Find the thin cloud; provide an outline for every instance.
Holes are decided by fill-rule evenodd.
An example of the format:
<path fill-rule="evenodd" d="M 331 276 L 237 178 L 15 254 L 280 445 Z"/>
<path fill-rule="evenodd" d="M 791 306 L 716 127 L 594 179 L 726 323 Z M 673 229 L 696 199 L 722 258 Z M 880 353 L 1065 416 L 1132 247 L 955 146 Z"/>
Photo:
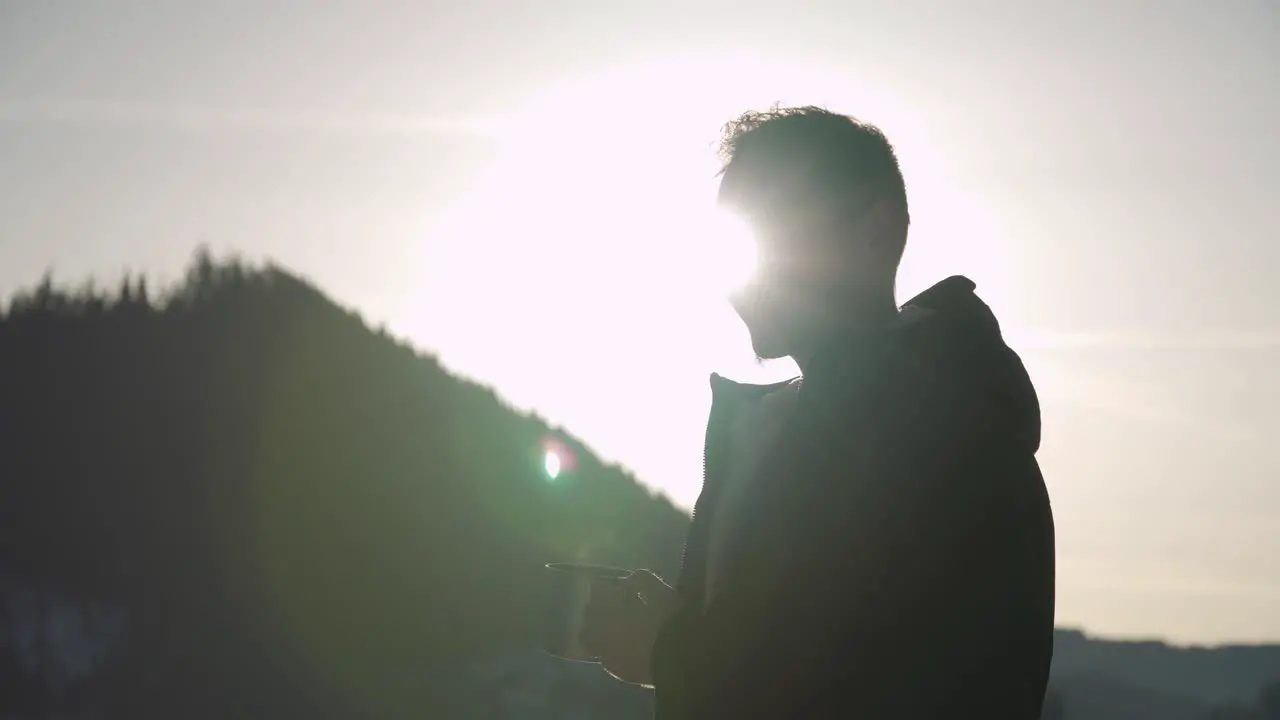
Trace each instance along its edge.
<path fill-rule="evenodd" d="M 182 104 L 40 99 L 0 103 L 0 123 L 63 124 L 100 125 L 104 124 L 147 125 L 210 132 L 262 131 L 329 132 L 356 134 L 442 135 L 464 135 L 491 137 L 501 133 L 501 119 L 487 116 L 394 114 L 390 113 L 344 113 L 309 111 L 285 111 L 245 108 L 208 107 Z"/>

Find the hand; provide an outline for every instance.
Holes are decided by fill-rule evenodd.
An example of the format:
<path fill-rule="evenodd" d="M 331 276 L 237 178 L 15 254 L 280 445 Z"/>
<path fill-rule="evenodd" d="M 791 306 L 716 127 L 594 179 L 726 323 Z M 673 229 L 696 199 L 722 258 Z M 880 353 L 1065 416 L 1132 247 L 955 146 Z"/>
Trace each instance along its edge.
<path fill-rule="evenodd" d="M 593 588 L 590 602 L 584 612 L 583 625 L 580 639 L 584 647 L 599 660 L 607 672 L 625 682 L 651 686 L 650 659 L 655 639 L 666 620 L 680 608 L 681 599 L 676 590 L 648 570 L 636 570 L 619 581 L 598 581 Z"/>

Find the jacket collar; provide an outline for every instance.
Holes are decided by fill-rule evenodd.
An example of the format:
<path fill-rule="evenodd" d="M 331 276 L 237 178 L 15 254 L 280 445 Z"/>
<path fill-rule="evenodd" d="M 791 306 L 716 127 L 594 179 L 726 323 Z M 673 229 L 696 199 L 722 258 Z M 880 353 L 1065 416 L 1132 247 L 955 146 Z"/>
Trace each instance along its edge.
<path fill-rule="evenodd" d="M 977 285 L 967 277 L 956 275 L 945 279 L 918 294 L 901 306 L 897 316 L 890 329 L 896 330 L 908 327 L 933 314 L 939 305 L 958 295 L 971 293 Z M 729 396 L 744 398 L 759 397 L 801 380 L 799 376 L 778 382 L 766 384 L 741 383 L 714 372 L 710 376 L 710 386 L 714 397 Z M 844 346 L 850 338 L 840 337 L 833 340 L 831 346 Z"/>

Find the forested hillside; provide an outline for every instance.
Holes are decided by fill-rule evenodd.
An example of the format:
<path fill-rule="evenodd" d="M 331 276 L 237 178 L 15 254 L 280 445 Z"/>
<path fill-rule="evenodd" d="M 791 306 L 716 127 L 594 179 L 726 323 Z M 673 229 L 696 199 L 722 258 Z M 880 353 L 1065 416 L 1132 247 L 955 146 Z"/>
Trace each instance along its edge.
<path fill-rule="evenodd" d="M 480 703 L 460 676 L 471 664 L 534 647 L 540 615 L 540 565 L 551 560 L 585 560 L 674 571 L 687 518 L 541 420 L 512 412 L 488 390 L 448 375 L 435 361 L 370 328 L 304 282 L 277 269 L 253 269 L 200 256 L 179 288 L 152 299 L 143 280 L 129 280 L 114 292 L 64 291 L 48 281 L 15 299 L 0 325 L 0 571 L 15 597 L 27 589 L 100 607 L 96 617 L 127 625 L 88 683 L 68 681 L 68 705 L 104 705 L 125 713 L 171 711 L 182 717 L 269 717 L 268 713 L 314 717 L 397 716 Z M 551 482 L 543 470 L 544 443 L 564 442 L 577 465 Z M 1 695 L 39 704 L 44 693 L 33 685 Z"/>

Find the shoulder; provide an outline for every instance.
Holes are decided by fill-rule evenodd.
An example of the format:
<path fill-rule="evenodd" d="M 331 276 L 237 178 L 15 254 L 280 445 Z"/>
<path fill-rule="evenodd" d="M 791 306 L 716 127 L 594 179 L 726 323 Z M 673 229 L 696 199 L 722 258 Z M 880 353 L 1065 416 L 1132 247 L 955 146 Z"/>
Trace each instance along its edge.
<path fill-rule="evenodd" d="M 891 452 L 924 440 L 941 425 L 947 406 L 931 369 L 904 345 L 896 334 L 877 341 L 833 349 L 817 361 L 804 379 L 799 398 L 799 411 L 815 442 L 828 442 L 847 449 L 875 443 L 881 452 Z"/>

